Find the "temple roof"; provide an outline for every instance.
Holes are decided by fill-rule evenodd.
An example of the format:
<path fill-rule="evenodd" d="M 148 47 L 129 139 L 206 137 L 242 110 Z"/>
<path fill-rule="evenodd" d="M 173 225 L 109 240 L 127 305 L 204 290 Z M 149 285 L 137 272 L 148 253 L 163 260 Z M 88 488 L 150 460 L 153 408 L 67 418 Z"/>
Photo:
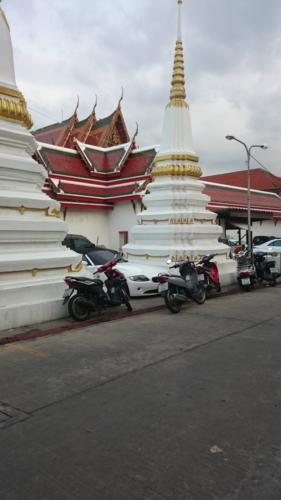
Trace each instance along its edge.
<path fill-rule="evenodd" d="M 260 190 L 265 191 L 270 191 L 277 192 L 281 191 L 281 177 L 276 176 L 270 172 L 264 170 L 260 168 L 250 169 L 251 188 Z M 247 187 L 248 179 L 247 171 L 245 168 L 244 170 L 212 175 L 202 177 L 202 181 L 209 181 L 217 183 L 230 185 L 235 186 Z"/>
<path fill-rule="evenodd" d="M 211 199 L 208 205 L 208 208 L 216 212 L 223 212 L 231 210 L 247 211 L 248 201 L 248 189 L 240 187 L 235 187 L 228 185 L 224 185 L 217 183 L 209 182 L 204 180 L 205 186 L 204 193 L 208 195 Z M 257 212 L 270 213 L 274 217 L 281 217 L 281 199 L 278 195 L 274 193 L 251 189 L 251 213 L 259 213 Z"/>
<path fill-rule="evenodd" d="M 130 139 L 124 119 L 119 101 L 117 108 L 109 115 L 101 119 L 97 120 L 95 111 L 96 104 L 88 117 L 79 121 L 77 114 L 77 106 L 72 116 L 65 120 L 39 129 L 33 132 L 36 139 L 41 142 L 71 148 L 75 147 L 75 141 L 78 140 L 86 144 L 103 147 L 110 147 L 114 145 L 126 143 L 130 141 Z"/>
<path fill-rule="evenodd" d="M 135 149 L 134 135 L 130 142 L 109 148 L 101 148 L 76 141 L 76 149 L 65 148 L 39 143 L 39 148 L 37 154 L 38 158 L 48 171 L 48 179 L 45 185 L 44 191 L 54 198 L 61 202 L 63 207 L 76 206 L 92 208 L 112 209 L 115 203 L 126 200 L 127 201 L 140 199 L 150 177 L 151 168 L 156 152 L 156 148 Z"/>

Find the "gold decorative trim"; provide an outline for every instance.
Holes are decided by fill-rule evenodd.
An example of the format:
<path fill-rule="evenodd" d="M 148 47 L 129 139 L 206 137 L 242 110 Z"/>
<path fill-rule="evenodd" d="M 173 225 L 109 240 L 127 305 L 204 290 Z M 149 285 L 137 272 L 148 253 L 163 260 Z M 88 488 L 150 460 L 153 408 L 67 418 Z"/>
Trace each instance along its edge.
<path fill-rule="evenodd" d="M 158 219 L 160 220 L 154 219 L 139 219 L 137 222 L 138 225 L 145 225 L 147 222 L 147 225 L 151 224 L 155 224 L 155 225 L 163 223 L 169 223 L 169 219 Z"/>
<path fill-rule="evenodd" d="M 176 218 L 164 219 L 139 219 L 137 222 L 138 225 L 143 225 L 156 224 L 167 223 L 170 225 L 189 225 L 202 224 L 215 225 L 217 224 L 215 219 L 198 219 L 183 217 L 174 217 Z"/>
<path fill-rule="evenodd" d="M 52 217 L 61 218 L 62 214 L 59 209 L 52 209 L 50 212 L 50 207 L 44 208 L 44 209 L 29 207 L 22 206 L 18 207 L 8 206 L 0 206 L 0 209 L 12 210 L 16 210 L 17 211 L 22 215 L 24 215 L 27 211 L 38 212 L 44 212 L 45 216 L 50 217 Z"/>
<path fill-rule="evenodd" d="M 66 267 L 48 268 L 36 268 L 24 270 L 4 271 L 0 271 L 0 275 L 8 274 L 27 273 L 31 273 L 33 277 L 37 276 L 39 272 L 56 271 L 64 271 L 72 273 L 80 272 L 83 268 L 83 264 L 82 259 L 74 268 L 71 266 Z"/>
<path fill-rule="evenodd" d="M 189 106 L 185 100 L 180 99 L 176 98 L 172 98 L 168 104 L 167 107 L 178 107 L 185 108 L 189 109 Z"/>
<path fill-rule="evenodd" d="M 0 6 L 0 15 L 3 17 L 4 21 L 6 24 L 10 32 L 10 27 L 6 16 L 2 8 Z"/>
<path fill-rule="evenodd" d="M 83 261 L 81 260 L 73 269 L 72 265 L 68 267 L 68 272 L 73 273 L 80 272 L 82 270 L 83 266 Z"/>
<path fill-rule="evenodd" d="M 142 257 L 146 259 L 146 260 L 153 259 L 164 259 L 169 258 L 169 255 L 165 255 L 157 256 L 151 255 L 147 253 L 145 254 L 134 254 L 127 252 L 124 254 L 124 258 L 127 258 L 129 256 L 138 257 Z"/>
<path fill-rule="evenodd" d="M 215 220 L 211 219 L 203 219 L 185 218 L 172 218 L 169 220 L 169 224 L 179 225 L 177 224 L 184 225 L 192 225 L 205 224 L 214 225 L 216 224 Z"/>
<path fill-rule="evenodd" d="M 0 94 L 10 97 L 16 97 L 14 98 L 24 99 L 24 97 L 22 93 L 18 90 L 16 89 L 12 89 L 8 87 L 6 87 L 0 86 Z"/>
<path fill-rule="evenodd" d="M 152 176 L 189 176 L 198 178 L 202 176 L 202 170 L 199 166 L 193 165 L 171 165 L 169 166 L 157 167 L 153 167 L 152 172 Z"/>
<path fill-rule="evenodd" d="M 185 256 L 179 255 L 174 255 L 170 257 L 172 262 L 181 262 L 186 260 L 189 259 L 192 261 L 197 262 L 201 260 L 204 255 L 204 253 L 200 254 L 202 255 L 183 255 Z M 225 253 L 217 254 L 217 256 L 221 256 L 226 258 L 227 260 L 230 258 L 228 253 L 227 252 L 223 252 Z"/>
<path fill-rule="evenodd" d="M 28 111 L 24 97 L 17 102 L 9 100 L 5 98 L 0 98 L 0 117 L 11 121 L 15 121 L 20 123 L 28 129 L 30 129 L 33 124 L 31 116 Z"/>
<path fill-rule="evenodd" d="M 199 157 L 195 155 L 189 154 L 183 153 L 185 154 L 176 154 L 156 155 L 154 162 L 155 163 L 167 161 L 192 161 L 197 162 L 199 161 Z"/>

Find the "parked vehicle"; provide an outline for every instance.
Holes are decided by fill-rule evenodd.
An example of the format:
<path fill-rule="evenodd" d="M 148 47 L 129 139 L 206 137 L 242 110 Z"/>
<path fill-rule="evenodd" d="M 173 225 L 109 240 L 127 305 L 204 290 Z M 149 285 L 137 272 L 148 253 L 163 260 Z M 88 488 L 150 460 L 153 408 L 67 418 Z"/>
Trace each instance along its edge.
<path fill-rule="evenodd" d="M 145 264 L 128 262 L 122 258 L 118 262 L 116 269 L 123 273 L 126 279 L 127 285 L 127 291 L 131 297 L 140 297 L 154 295 L 158 294 L 158 288 L 152 280 L 152 277 L 156 275 L 159 271 L 159 267 L 149 266 Z M 103 264 L 110 260 L 115 258 L 118 254 L 117 251 L 100 247 L 93 247 L 86 251 L 83 256 L 83 260 L 86 265 L 87 273 L 91 273 L 96 271 L 96 266 Z M 101 279 L 105 278 L 104 275 L 100 275 Z"/>
<path fill-rule="evenodd" d="M 270 255 L 272 258 L 272 253 L 262 252 L 263 251 L 254 253 L 252 259 L 250 256 L 244 255 L 240 256 L 238 260 L 238 280 L 240 287 L 246 291 L 252 290 L 255 284 L 267 283 L 271 286 L 276 286 L 276 279 L 280 276 L 279 272 L 274 271 L 276 264 L 274 260 L 267 259 Z"/>
<path fill-rule="evenodd" d="M 251 291 L 256 281 L 256 272 L 254 264 L 252 258 L 249 256 L 247 251 L 243 251 L 245 252 L 240 252 L 237 256 L 238 271 L 238 275 L 237 277 L 240 288 L 246 291 Z"/>
<path fill-rule="evenodd" d="M 64 279 L 69 288 L 64 295 L 64 304 L 68 302 L 68 310 L 71 317 L 78 321 L 83 321 L 89 318 L 91 312 L 99 313 L 104 309 L 108 307 L 119 306 L 123 304 L 126 306 L 128 311 L 132 311 L 132 309 L 126 289 L 126 280 L 123 274 L 115 268 L 118 262 L 116 258 L 99 267 L 94 274 L 101 273 L 105 273 L 107 279 L 105 283 L 106 290 L 105 291 L 103 281 L 98 278 L 76 277 L 68 276 Z"/>
<path fill-rule="evenodd" d="M 274 260 L 267 260 L 267 255 L 272 257 L 272 253 L 260 252 L 256 252 L 254 255 L 254 262 L 256 273 L 257 280 L 261 283 L 266 282 L 271 286 L 276 286 L 276 280 L 280 275 L 280 273 L 276 272 L 275 269 L 276 264 Z"/>
<path fill-rule="evenodd" d="M 82 235 L 72 234 L 67 234 L 64 239 L 62 243 L 63 245 L 80 254 L 82 254 L 87 250 L 91 248 L 95 248 L 95 244 L 90 241 L 89 239 Z"/>
<path fill-rule="evenodd" d="M 204 285 L 206 290 L 206 294 L 207 298 L 211 295 L 212 291 L 219 292 L 221 291 L 221 286 L 219 272 L 217 264 L 213 260 L 216 254 L 209 254 L 211 255 L 206 255 L 202 257 L 200 261 L 196 265 L 196 267 L 199 279 Z"/>
<path fill-rule="evenodd" d="M 252 242 L 253 246 L 256 246 L 261 245 L 271 240 L 277 239 L 276 236 L 267 236 L 259 235 L 261 236 L 256 236 L 254 237 Z"/>
<path fill-rule="evenodd" d="M 183 303 L 187 301 L 192 300 L 199 304 L 203 304 L 206 299 L 206 290 L 203 283 L 199 281 L 198 275 L 195 263 L 187 259 L 186 261 L 172 265 L 169 269 L 179 269 L 179 275 L 173 275 L 166 273 L 161 273 L 157 276 L 153 278 L 153 281 L 159 283 L 159 292 L 164 298 L 166 306 L 172 313 L 176 313 L 180 312 Z"/>
<path fill-rule="evenodd" d="M 253 247 L 253 252 L 254 254 L 260 252 L 271 253 L 276 252 L 281 253 L 281 238 L 272 239 L 266 242 L 259 245 Z"/>

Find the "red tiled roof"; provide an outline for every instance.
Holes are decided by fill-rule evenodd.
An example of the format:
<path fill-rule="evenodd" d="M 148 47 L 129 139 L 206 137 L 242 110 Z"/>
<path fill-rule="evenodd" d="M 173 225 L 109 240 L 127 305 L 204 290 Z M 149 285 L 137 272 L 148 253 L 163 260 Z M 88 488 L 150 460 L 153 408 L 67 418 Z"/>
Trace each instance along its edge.
<path fill-rule="evenodd" d="M 214 185 L 214 186 L 206 183 L 206 187 L 204 191 L 211 199 L 209 203 L 209 208 L 224 209 L 247 209 L 247 190 L 232 189 L 231 187 Z M 281 200 L 277 195 L 271 194 L 259 193 L 251 190 L 251 210 L 275 212 L 276 211 L 281 213 Z"/>
<path fill-rule="evenodd" d="M 106 173 L 111 172 L 118 168 L 120 162 L 126 153 L 126 149 L 123 147 L 118 148 L 118 149 L 110 151 L 103 151 L 86 148 L 83 153 L 89 158 L 90 162 L 96 170 L 102 173 Z"/>
<path fill-rule="evenodd" d="M 122 178 L 126 177 L 139 176 L 147 175 L 149 174 L 148 170 L 152 163 L 156 154 L 155 149 L 149 149 L 149 150 L 138 152 L 133 152 L 129 157 L 124 166 L 122 170 Z"/>
<path fill-rule="evenodd" d="M 40 153 L 49 172 L 50 173 L 55 173 L 59 174 L 80 177 L 89 178 L 91 177 L 89 171 L 86 166 L 84 162 L 76 151 L 72 153 L 65 151 L 52 150 L 51 148 L 45 147 L 40 148 Z"/>
<path fill-rule="evenodd" d="M 273 191 L 277 191 L 281 190 L 281 177 L 276 176 L 271 173 L 259 168 L 250 170 L 251 189 Z M 224 184 L 232 186 L 247 187 L 248 183 L 247 174 L 247 170 L 240 170 L 242 171 L 237 171 L 207 176 L 202 177 L 202 181 L 210 181 L 216 183 Z"/>

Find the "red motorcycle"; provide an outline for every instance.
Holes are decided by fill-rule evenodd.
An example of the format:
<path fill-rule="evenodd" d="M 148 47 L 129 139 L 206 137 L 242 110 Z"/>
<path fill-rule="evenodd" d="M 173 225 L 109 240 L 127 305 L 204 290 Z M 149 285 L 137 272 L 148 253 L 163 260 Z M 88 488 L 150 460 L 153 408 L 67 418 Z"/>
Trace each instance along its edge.
<path fill-rule="evenodd" d="M 132 309 L 127 291 L 128 287 L 126 279 L 122 273 L 114 268 L 121 259 L 116 258 L 105 264 L 98 267 L 94 275 L 100 273 L 105 273 L 107 280 L 104 282 L 98 278 L 79 277 L 67 276 L 64 281 L 68 285 L 69 289 L 65 291 L 63 304 L 68 303 L 68 311 L 71 317 L 78 321 L 83 321 L 89 318 L 91 312 L 95 312 L 99 313 L 104 309 L 110 307 L 119 306 L 123 304 L 126 306 L 128 311 L 132 311 Z M 104 290 L 104 283 L 106 288 Z"/>
<path fill-rule="evenodd" d="M 217 264 L 213 260 L 216 254 L 209 254 L 211 255 L 206 255 L 202 257 L 200 261 L 196 265 L 196 267 L 199 279 L 204 284 L 206 291 L 207 298 L 211 296 L 212 291 L 221 292 L 221 286 L 219 272 Z"/>

